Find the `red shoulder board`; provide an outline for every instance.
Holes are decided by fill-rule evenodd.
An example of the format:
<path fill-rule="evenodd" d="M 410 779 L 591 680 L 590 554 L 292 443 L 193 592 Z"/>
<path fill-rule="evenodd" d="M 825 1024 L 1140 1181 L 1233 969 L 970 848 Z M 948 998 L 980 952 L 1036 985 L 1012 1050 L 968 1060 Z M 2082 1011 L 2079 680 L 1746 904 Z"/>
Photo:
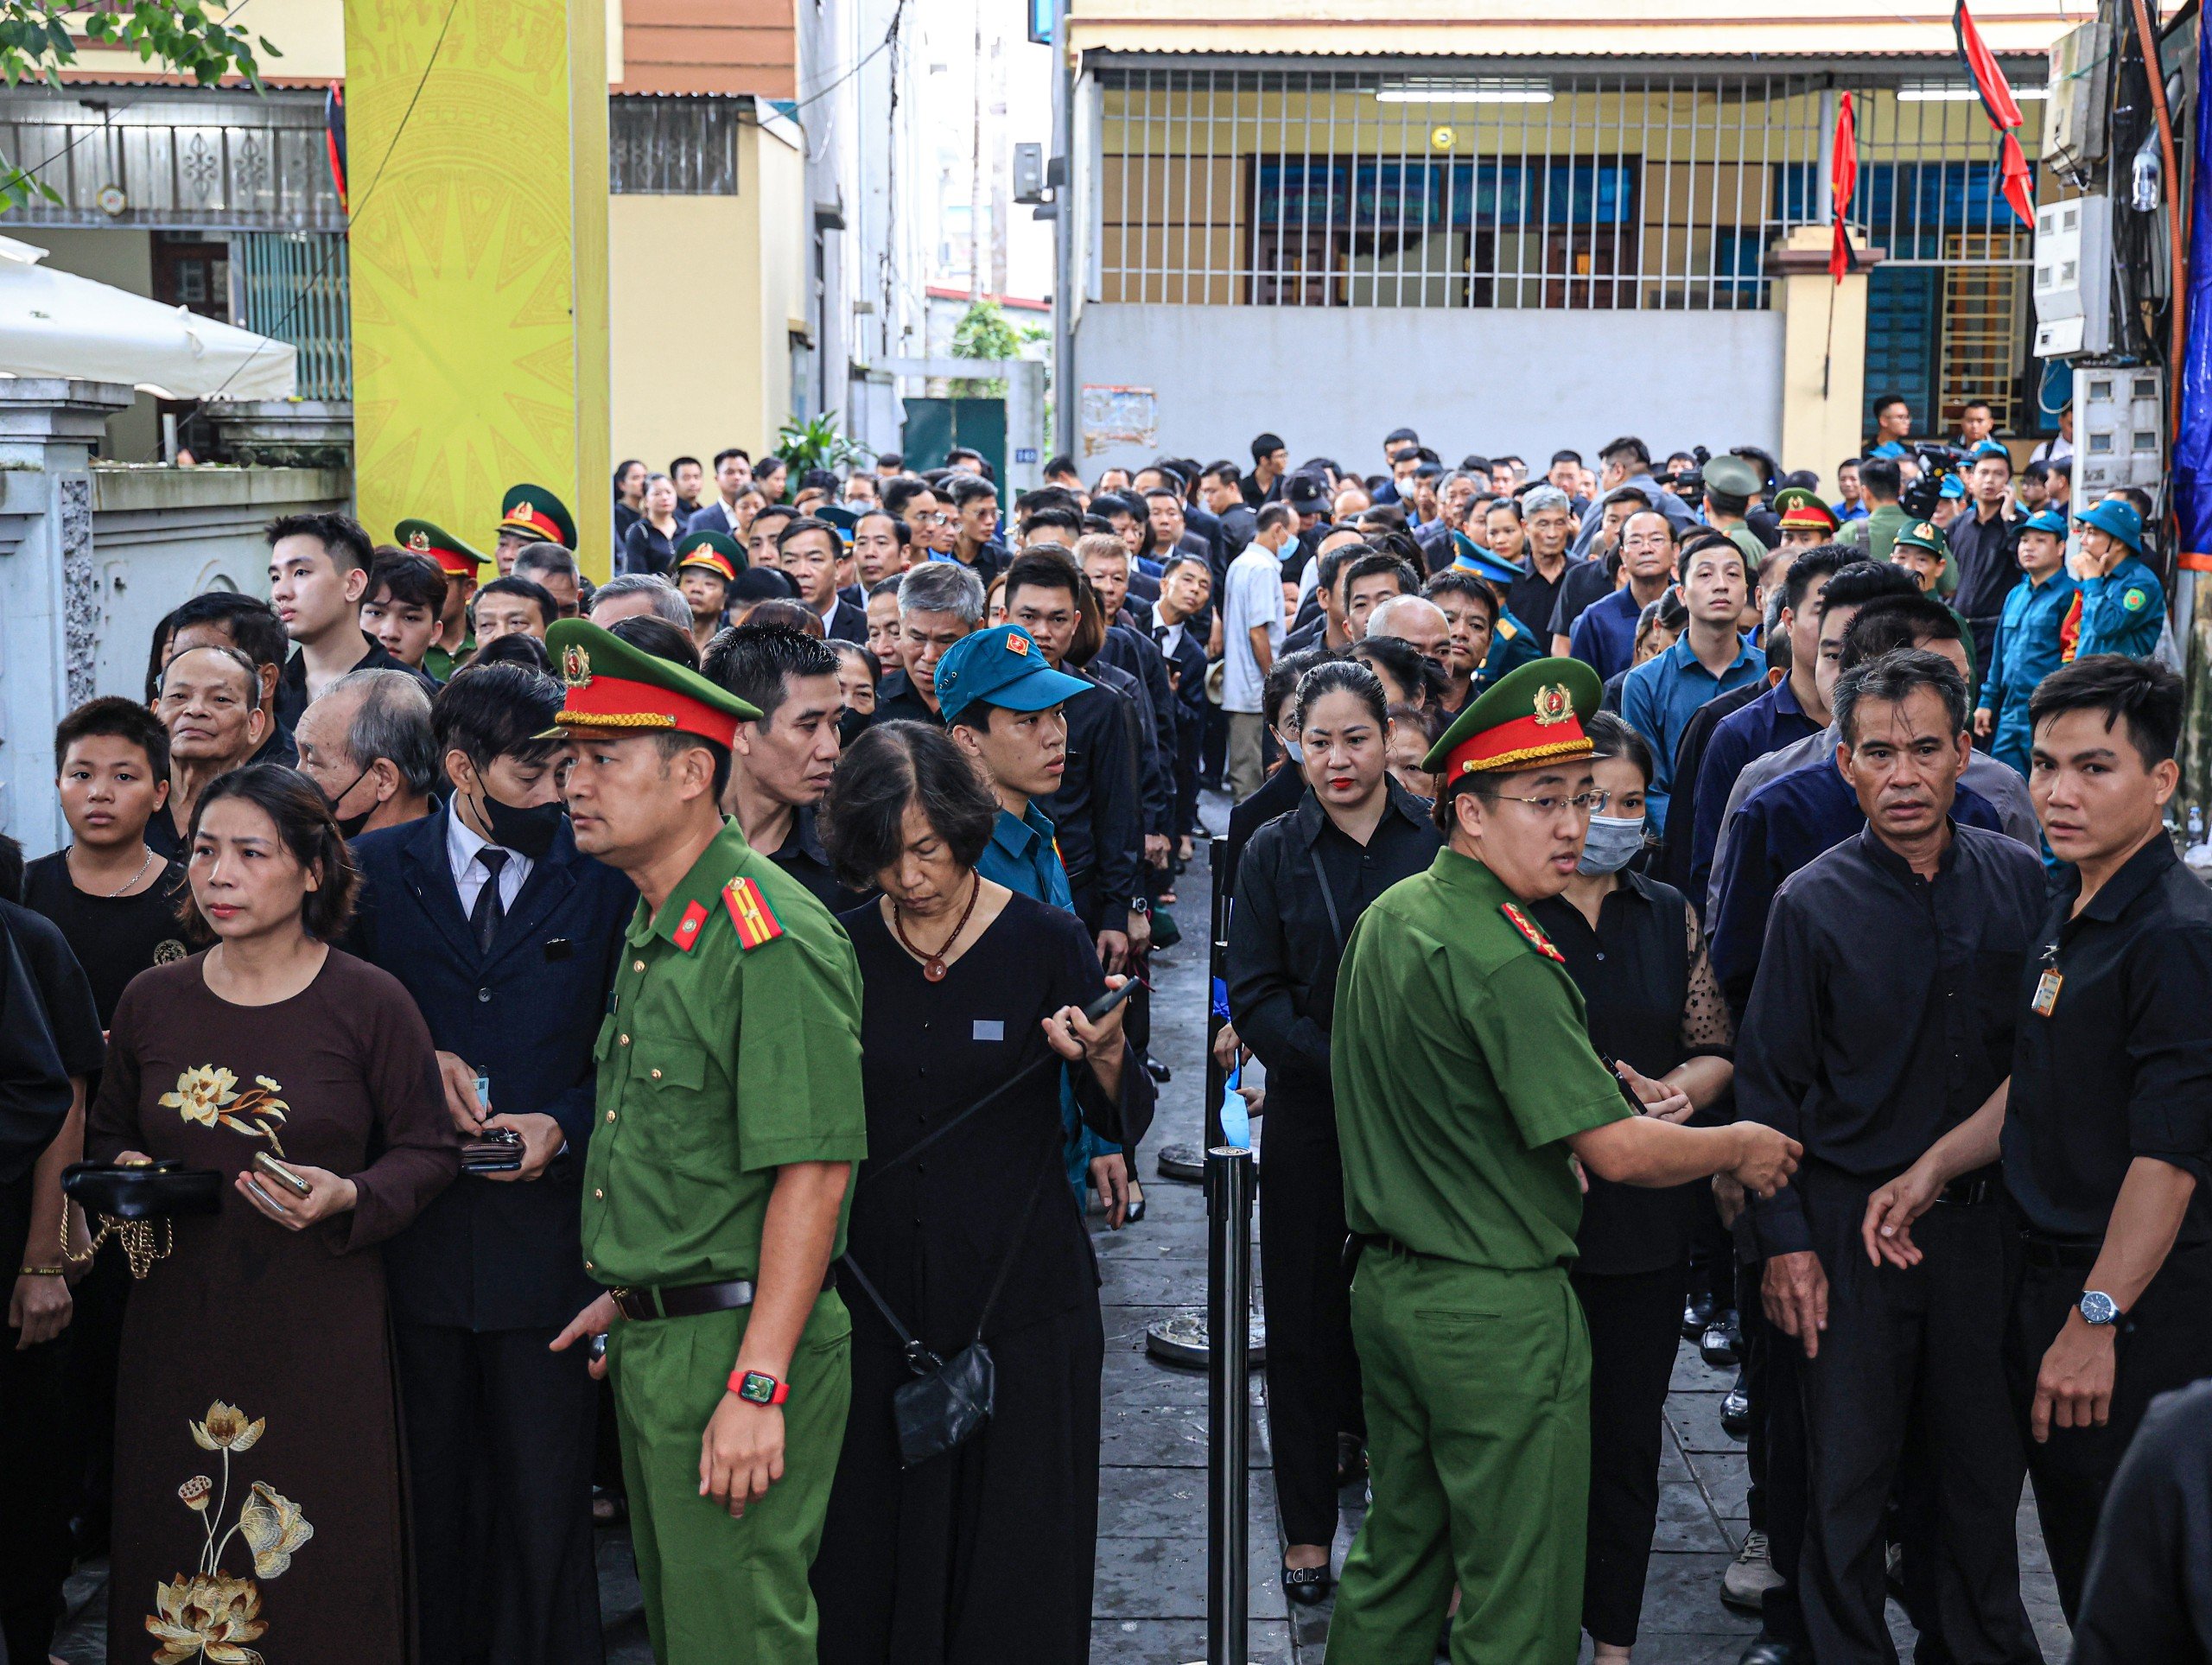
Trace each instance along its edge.
<path fill-rule="evenodd" d="M 1541 954 L 1558 963 L 1565 964 L 1564 956 L 1534 922 L 1517 905 L 1509 902 L 1501 905 L 1500 911 L 1515 930 Z"/>
<path fill-rule="evenodd" d="M 734 878 L 722 892 L 724 903 L 737 931 L 742 948 L 749 952 L 782 935 L 785 929 L 757 883 L 748 877 Z"/>
<path fill-rule="evenodd" d="M 706 905 L 695 899 L 688 906 L 673 932 L 675 944 L 680 950 L 688 953 L 695 947 L 701 930 L 710 917 L 710 910 Z"/>

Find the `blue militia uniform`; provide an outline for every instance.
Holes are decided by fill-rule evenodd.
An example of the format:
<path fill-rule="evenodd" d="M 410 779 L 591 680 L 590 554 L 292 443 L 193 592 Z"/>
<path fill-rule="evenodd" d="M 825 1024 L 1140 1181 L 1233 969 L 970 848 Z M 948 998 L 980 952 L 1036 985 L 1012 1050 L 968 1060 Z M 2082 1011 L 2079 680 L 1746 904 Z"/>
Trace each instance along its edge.
<path fill-rule="evenodd" d="M 2082 610 L 2076 658 L 2105 652 L 2140 659 L 2148 658 L 2156 649 L 2165 619 L 2165 601 L 2162 586 L 2154 573 L 2139 556 L 2130 554 L 2107 575 L 2082 581 Z"/>
<path fill-rule="evenodd" d="M 2028 774 L 2031 738 L 2028 702 L 2041 680 L 2061 665 L 2063 659 L 2062 628 L 2079 588 L 2062 567 L 2039 583 L 2031 579 L 2016 585 L 2006 595 L 1982 691 L 1981 705 L 1996 715 L 1992 754 L 2024 775 Z"/>

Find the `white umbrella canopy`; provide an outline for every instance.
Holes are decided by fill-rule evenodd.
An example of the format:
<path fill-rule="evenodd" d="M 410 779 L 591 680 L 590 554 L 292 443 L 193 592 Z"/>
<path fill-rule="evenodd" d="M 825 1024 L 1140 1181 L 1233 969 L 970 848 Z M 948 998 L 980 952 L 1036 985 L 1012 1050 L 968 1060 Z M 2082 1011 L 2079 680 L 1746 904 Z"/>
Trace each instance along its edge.
<path fill-rule="evenodd" d="M 297 351 L 295 346 L 92 280 L 41 266 L 48 251 L 0 236 L 0 374 L 54 377 L 126 384 L 163 398 L 285 399 L 296 392 Z"/>

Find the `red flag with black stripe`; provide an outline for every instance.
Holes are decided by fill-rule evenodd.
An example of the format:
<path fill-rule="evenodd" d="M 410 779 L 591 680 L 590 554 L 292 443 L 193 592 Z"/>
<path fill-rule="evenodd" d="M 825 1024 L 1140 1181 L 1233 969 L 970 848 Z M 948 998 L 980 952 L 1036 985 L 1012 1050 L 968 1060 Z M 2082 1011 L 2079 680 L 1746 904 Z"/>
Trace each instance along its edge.
<path fill-rule="evenodd" d="M 345 111 L 341 85 L 334 80 L 327 87 L 326 99 L 326 143 L 327 155 L 341 213 L 348 207 L 347 155 Z"/>
<path fill-rule="evenodd" d="M 2004 72 L 1981 37 L 1963 0 L 1957 0 L 1953 20 L 1957 49 L 1990 122 L 1999 135 L 1999 187 L 2002 196 L 2024 224 L 2032 228 L 2034 221 L 2033 199 L 2029 168 L 2015 134 L 2024 118 Z"/>
<path fill-rule="evenodd" d="M 1856 264 L 1846 227 L 1846 216 L 1855 191 L 1858 170 L 1854 111 L 1852 93 L 1846 92 L 1841 93 L 1832 149 L 1831 183 L 1833 212 L 1833 242 L 1828 267 L 1833 281 L 1839 283 Z"/>

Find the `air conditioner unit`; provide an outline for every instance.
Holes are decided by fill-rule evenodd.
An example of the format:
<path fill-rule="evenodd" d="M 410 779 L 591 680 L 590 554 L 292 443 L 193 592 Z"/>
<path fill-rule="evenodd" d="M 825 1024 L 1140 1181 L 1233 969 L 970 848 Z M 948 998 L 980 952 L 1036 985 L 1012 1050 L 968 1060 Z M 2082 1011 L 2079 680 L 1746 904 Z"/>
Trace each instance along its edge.
<path fill-rule="evenodd" d="M 2109 198 L 2086 196 L 2041 205 L 2037 210 L 2033 250 L 2033 297 L 2037 322 L 2033 350 L 2037 357 L 2063 359 L 2104 354 L 2111 350 L 2111 281 L 2112 219 Z"/>
<path fill-rule="evenodd" d="M 2110 26 L 2101 19 L 2084 23 L 2060 38 L 2050 49 L 2050 78 L 2040 156 L 2079 188 L 2091 183 L 2105 156 L 2107 140 L 2108 67 L 2112 48 Z"/>

